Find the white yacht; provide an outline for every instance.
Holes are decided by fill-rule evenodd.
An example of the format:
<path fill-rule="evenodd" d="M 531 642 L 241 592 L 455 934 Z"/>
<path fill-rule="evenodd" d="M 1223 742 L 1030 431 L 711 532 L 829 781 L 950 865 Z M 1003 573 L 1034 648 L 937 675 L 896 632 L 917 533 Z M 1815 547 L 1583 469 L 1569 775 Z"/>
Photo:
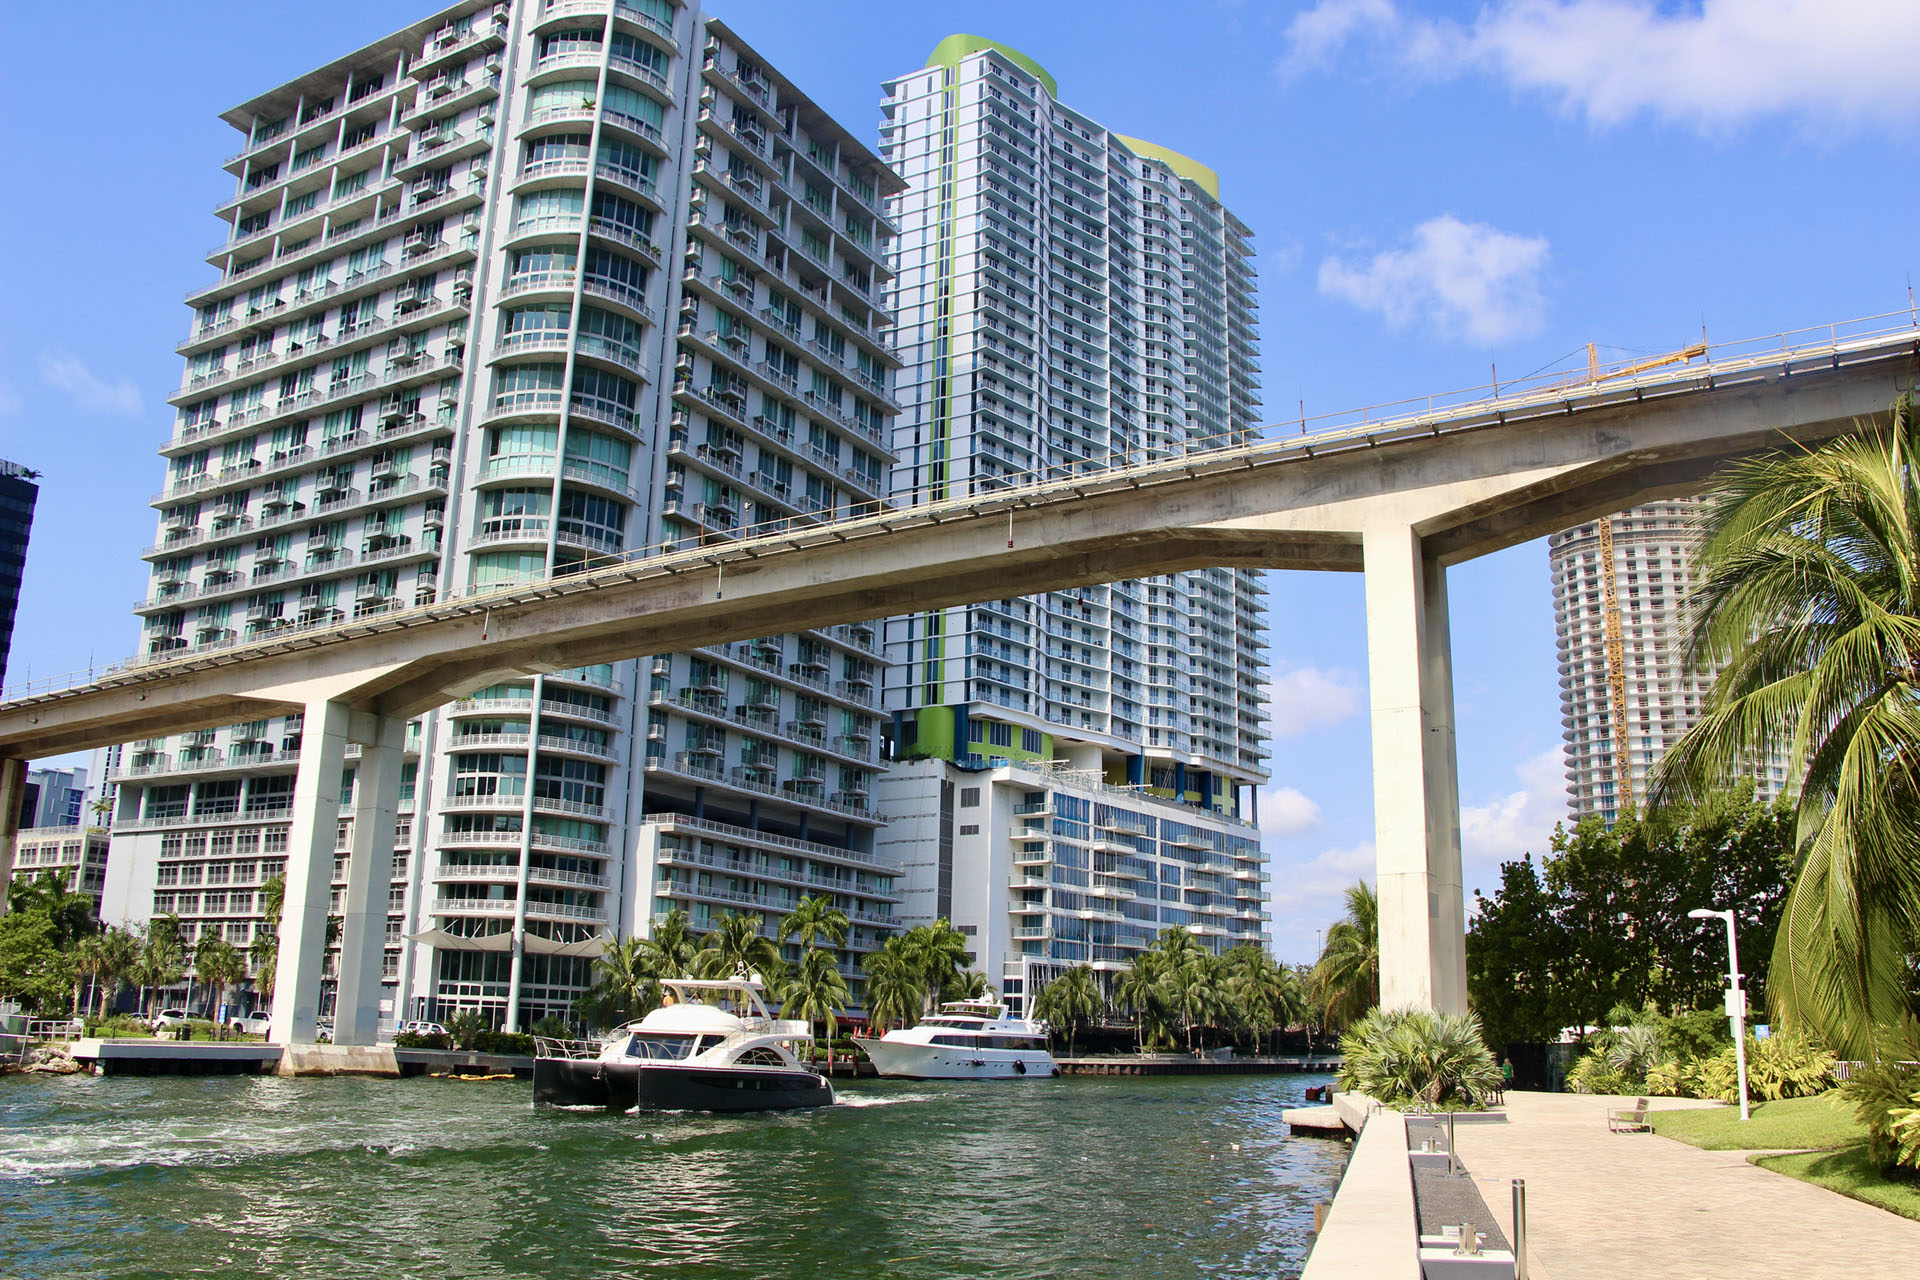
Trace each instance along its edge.
<path fill-rule="evenodd" d="M 943 1004 L 937 1014 L 909 1029 L 888 1031 L 883 1037 L 857 1041 L 882 1076 L 922 1079 L 1004 1079 L 1057 1076 L 1060 1072 L 1049 1051 L 1047 1023 L 1007 1018 L 1004 1004 L 988 999 Z"/>
<path fill-rule="evenodd" d="M 769 1013 L 757 978 L 714 980 L 679 979 L 663 981 L 663 1005 L 637 1021 L 623 1025 L 599 1043 L 538 1039 L 534 1074 L 535 1104 L 605 1107 L 609 1109 L 739 1111 L 787 1109 L 828 1105 L 836 1100 L 829 1081 L 799 1063 L 792 1046 L 811 1041 L 811 1027 L 804 1021 L 776 1019 Z"/>

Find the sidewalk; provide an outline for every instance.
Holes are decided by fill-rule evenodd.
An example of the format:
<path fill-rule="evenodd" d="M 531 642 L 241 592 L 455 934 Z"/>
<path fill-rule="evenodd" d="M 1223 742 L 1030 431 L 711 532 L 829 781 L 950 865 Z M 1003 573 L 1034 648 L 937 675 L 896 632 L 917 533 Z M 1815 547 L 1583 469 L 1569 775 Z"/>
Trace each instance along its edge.
<path fill-rule="evenodd" d="M 1458 1125 L 1457 1151 L 1511 1239 L 1511 1179 L 1526 1179 L 1532 1280 L 1617 1280 L 1622 1277 L 1728 1280 L 1912 1277 L 1920 1265 L 1920 1223 L 1748 1164 L 1744 1152 L 1706 1151 L 1650 1134 L 1610 1134 L 1604 1119 L 1608 1110 L 1632 1107 L 1633 1098 L 1510 1092 L 1506 1100 L 1509 1123 Z M 1712 1105 L 1678 1100 L 1658 1100 L 1654 1109 Z"/>

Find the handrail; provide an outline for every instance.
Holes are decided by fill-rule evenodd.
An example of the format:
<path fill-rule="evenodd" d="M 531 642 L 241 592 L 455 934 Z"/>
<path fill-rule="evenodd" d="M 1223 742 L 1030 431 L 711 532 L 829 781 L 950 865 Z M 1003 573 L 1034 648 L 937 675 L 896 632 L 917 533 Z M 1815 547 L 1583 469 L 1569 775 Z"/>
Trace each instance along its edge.
<path fill-rule="evenodd" d="M 1372 446 L 1566 412 L 1579 400 L 1596 405 L 1708 387 L 1818 359 L 1824 363 L 1891 346 L 1895 338 L 1920 340 L 1920 316 L 1909 309 L 1720 344 L 1707 344 L 1699 361 L 1647 370 L 1643 360 L 1621 361 L 1589 371 L 1552 373 L 1297 419 L 1299 434 L 1280 434 L 1281 427 L 1262 428 L 1265 437 L 1199 443 L 1177 457 L 1113 466 L 1113 459 L 1088 459 L 1078 467 L 1001 474 L 1007 484 L 982 494 L 915 502 L 926 490 L 909 491 L 905 505 L 884 506 L 872 513 L 793 526 L 754 525 L 710 546 L 646 546 L 603 556 L 605 567 L 343 621 L 326 620 L 276 631 L 271 639 L 250 638 L 178 653 L 130 658 L 101 668 L 10 684 L 0 691 L 0 705 L 107 687 L 342 639 L 528 603 L 554 595 L 753 558 L 769 550 L 791 550 L 965 516 L 1005 513 L 1068 494 L 1123 490 L 1272 462 L 1305 460 L 1342 447 Z"/>

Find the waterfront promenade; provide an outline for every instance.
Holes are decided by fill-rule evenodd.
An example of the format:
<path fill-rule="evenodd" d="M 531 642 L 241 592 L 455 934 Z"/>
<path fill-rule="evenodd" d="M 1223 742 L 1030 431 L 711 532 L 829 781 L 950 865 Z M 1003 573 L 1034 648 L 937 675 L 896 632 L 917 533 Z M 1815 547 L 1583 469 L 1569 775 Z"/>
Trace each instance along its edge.
<path fill-rule="evenodd" d="M 1910 1277 L 1920 1256 L 1920 1223 L 1747 1163 L 1747 1152 L 1705 1151 L 1652 1134 L 1610 1134 L 1604 1119 L 1608 1109 L 1632 1107 L 1633 1098 L 1511 1092 L 1506 1101 L 1509 1123 L 1459 1125 L 1457 1150 L 1511 1239 L 1511 1179 L 1526 1178 L 1533 1280 L 1618 1280 L 1622 1276 L 1695 1280 L 1839 1277 Z M 1661 1098 L 1655 1109 L 1712 1105 Z"/>

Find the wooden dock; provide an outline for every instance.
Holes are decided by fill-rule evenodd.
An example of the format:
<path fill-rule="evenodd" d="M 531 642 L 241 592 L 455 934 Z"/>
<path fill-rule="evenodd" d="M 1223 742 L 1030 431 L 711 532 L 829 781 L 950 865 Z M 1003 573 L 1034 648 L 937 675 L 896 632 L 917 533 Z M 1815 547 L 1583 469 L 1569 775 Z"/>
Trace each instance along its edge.
<path fill-rule="evenodd" d="M 1077 1076 L 1220 1075 L 1328 1073 L 1339 1069 L 1341 1059 L 1332 1056 L 1294 1057 L 1219 1057 L 1182 1054 L 1056 1059 L 1062 1075 Z"/>

